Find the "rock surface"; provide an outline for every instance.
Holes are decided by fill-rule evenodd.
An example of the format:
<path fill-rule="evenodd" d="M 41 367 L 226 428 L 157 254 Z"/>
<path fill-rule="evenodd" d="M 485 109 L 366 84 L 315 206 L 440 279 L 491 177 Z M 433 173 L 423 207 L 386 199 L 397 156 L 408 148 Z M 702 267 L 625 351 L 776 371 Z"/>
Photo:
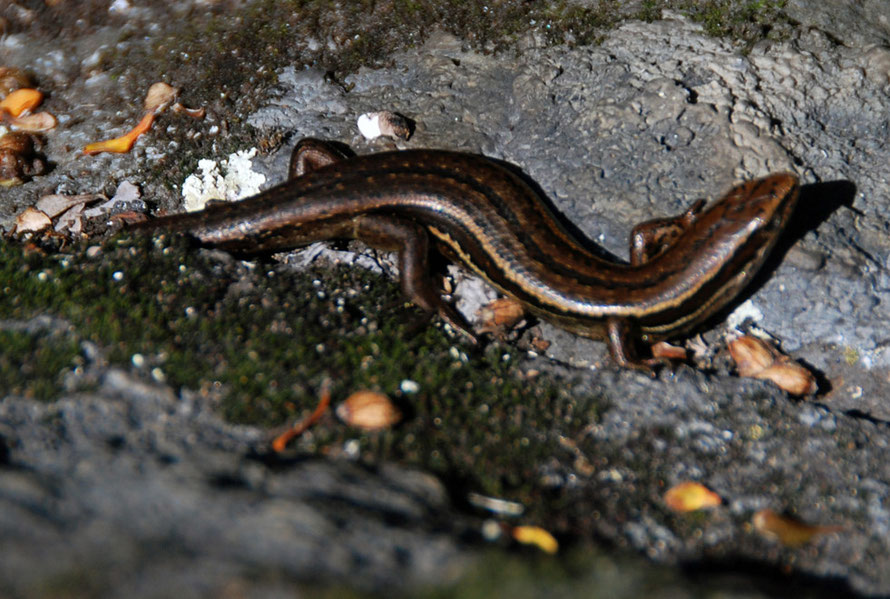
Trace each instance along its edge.
<path fill-rule="evenodd" d="M 0 406 L 1 438 L 8 453 L 0 483 L 3 510 L 0 516 L 0 580 L 6 581 L 7 591 L 26 596 L 51 596 L 66 589 L 72 575 L 94 596 L 211 596 L 255 578 L 255 571 L 289 573 L 300 579 L 353 580 L 359 588 L 383 588 L 393 585 L 418 585 L 465 562 L 454 541 L 461 527 L 443 521 L 449 503 L 444 488 L 434 477 L 385 465 L 373 472 L 354 464 L 313 459 L 267 464 L 254 451 L 264 437 L 257 429 L 227 425 L 211 412 L 212 404 L 142 384 L 120 371 L 110 369 L 96 395 L 79 395 L 47 405 L 8 397 Z M 262 597 L 285 589 L 272 578 L 250 585 Z"/>
<path fill-rule="evenodd" d="M 514 55 L 479 55 L 446 34 L 435 34 L 420 48 L 396 55 L 390 68 L 361 70 L 338 85 L 326 83 L 320 71 L 284 69 L 274 96 L 249 120 L 262 137 L 283 130 L 349 142 L 361 153 L 388 146 L 358 140 L 354 120 L 365 111 L 395 110 L 417 121 L 417 131 L 406 147 L 440 147 L 478 152 L 519 165 L 584 233 L 623 259 L 632 224 L 659 215 L 679 214 L 697 198 L 715 199 L 737 181 L 791 170 L 802 178 L 801 226 L 740 312 L 823 375 L 822 392 L 815 400 L 793 400 L 765 383 L 683 369 L 655 380 L 608 368 L 604 346 L 544 326 L 549 358 L 531 359 L 534 367 L 570 375 L 579 389 L 597 389 L 610 405 L 588 432 L 606 466 L 584 477 L 571 460 L 539 465 L 539 473 L 560 488 L 575 485 L 600 505 L 591 528 L 614 547 L 631 548 L 661 563 L 713 563 L 718 571 L 734 560 L 799 573 L 804 597 L 853 592 L 890 595 L 890 352 L 888 348 L 888 188 L 887 102 L 890 91 L 890 54 L 883 2 L 825 3 L 815 12 L 809 2 L 789 2 L 789 15 L 805 23 L 788 42 L 759 42 L 747 55 L 672 12 L 654 23 L 627 22 L 594 47 L 529 47 Z M 387 462 L 374 469 L 318 456 L 284 463 L 264 458 L 262 429 L 225 425 L 204 399 L 135 383 L 124 371 L 107 366 L 96 391 L 67 396 L 49 404 L 7 394 L 0 401 L 0 574 L 13 596 L 53 595 L 74 573 L 94 596 L 210 596 L 225 588 L 250 589 L 246 596 L 276 596 L 290 591 L 292 581 L 346 582 L 360 589 L 412 588 L 420 582 L 445 584 L 477 557 L 462 541 L 479 527 L 476 519 L 454 506 L 441 481 Z M 99 188 L 139 174 L 130 157 L 104 157 L 85 167 L 63 148 L 80 146 L 94 134 L 71 110 L 58 115 L 64 125 L 46 152 L 57 168 L 33 187 L 14 191 L 2 207 L 5 225 L 34 197 L 35 188 L 84 192 L 78 170 L 91 169 L 90 184 Z M 809 522 L 843 525 L 844 529 L 800 550 L 784 549 L 743 529 L 752 512 L 767 507 L 790 510 Z M 701 480 L 725 497 L 721 513 L 691 528 L 662 510 L 657 481 Z M 85 58 L 82 51 L 32 64 L 45 78 Z M 100 79 L 71 91 L 67 106 L 84 106 L 109 85 Z M 271 183 L 281 179 L 288 151 L 257 161 Z M 149 146 L 136 155 L 138 165 L 167 155 L 175 148 Z M 718 344 L 719 330 L 705 336 Z"/>

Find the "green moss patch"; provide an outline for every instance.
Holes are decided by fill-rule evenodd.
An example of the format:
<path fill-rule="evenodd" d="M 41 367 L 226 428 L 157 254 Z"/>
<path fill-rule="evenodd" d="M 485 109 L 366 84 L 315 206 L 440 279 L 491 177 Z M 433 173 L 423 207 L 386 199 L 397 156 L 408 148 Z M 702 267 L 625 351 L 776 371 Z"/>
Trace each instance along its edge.
<path fill-rule="evenodd" d="M 113 238 L 99 251 L 76 248 L 73 254 L 43 254 L 3 242 L 0 249 L 5 300 L 0 307 L 0 319 L 19 323 L 43 314 L 71 323 L 70 340 L 8 334 L 0 369 L 15 370 L 14 364 L 27 363 L 14 384 L 36 397 L 50 398 L 62 390 L 58 383 L 81 360 L 79 342 L 91 342 L 110 363 L 145 378 L 217 397 L 223 416 L 234 422 L 276 426 L 302 418 L 316 405 L 323 380 L 330 379 L 334 405 L 357 389 L 374 389 L 390 395 L 406 415 L 404 421 L 392 430 L 370 435 L 348 427 L 330 413 L 297 442 L 295 451 L 335 455 L 348 450 L 370 460 L 394 459 L 429 469 L 462 489 L 515 498 L 532 505 L 543 494 L 541 468 L 555 455 L 572 456 L 563 439 L 580 434 L 595 419 L 601 400 L 573 398 L 550 378 L 530 376 L 517 366 L 518 350 L 494 343 L 478 350 L 450 336 L 402 298 L 396 284 L 357 268 L 314 269 L 297 273 L 276 263 L 243 263 L 225 253 L 191 248 L 186 240 L 137 236 Z"/>
<path fill-rule="evenodd" d="M 792 23 L 784 13 L 785 0 L 707 0 L 703 2 L 686 2 L 682 10 L 694 20 L 701 23 L 708 34 L 717 37 L 726 37 L 741 41 L 748 49 L 755 43 L 764 39 L 784 39 L 789 34 Z"/>
<path fill-rule="evenodd" d="M 65 376 L 73 373 L 83 362 L 78 341 L 73 337 L 17 330 L 0 330 L 0 390 L 5 394 L 13 394 L 43 400 L 54 398 L 65 389 Z"/>

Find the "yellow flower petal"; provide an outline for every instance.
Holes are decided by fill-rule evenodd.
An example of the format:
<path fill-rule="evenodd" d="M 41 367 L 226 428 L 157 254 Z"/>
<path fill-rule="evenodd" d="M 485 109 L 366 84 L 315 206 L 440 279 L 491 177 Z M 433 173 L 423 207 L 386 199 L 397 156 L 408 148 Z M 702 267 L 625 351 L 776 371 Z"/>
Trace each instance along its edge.
<path fill-rule="evenodd" d="M 549 554 L 555 554 L 558 550 L 558 541 L 547 531 L 541 527 L 533 526 L 517 526 L 512 529 L 512 535 L 515 540 L 520 543 L 534 545 L 543 551 Z"/>
<path fill-rule="evenodd" d="M 715 507 L 722 504 L 722 498 L 718 495 L 703 485 L 693 482 L 683 482 L 673 487 L 666 492 L 663 499 L 670 509 L 679 512 L 686 512 Z"/>

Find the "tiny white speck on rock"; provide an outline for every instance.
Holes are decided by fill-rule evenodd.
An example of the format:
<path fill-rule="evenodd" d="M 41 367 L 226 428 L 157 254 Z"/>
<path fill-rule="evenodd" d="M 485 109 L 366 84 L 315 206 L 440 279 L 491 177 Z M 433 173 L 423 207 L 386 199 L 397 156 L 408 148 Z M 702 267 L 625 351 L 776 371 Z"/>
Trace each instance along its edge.
<path fill-rule="evenodd" d="M 372 140 L 377 138 L 382 135 L 380 128 L 379 113 L 366 113 L 359 116 L 357 123 L 359 131 L 365 139 Z"/>
<path fill-rule="evenodd" d="M 417 393 L 420 389 L 420 385 L 415 381 L 408 379 L 406 379 L 400 382 L 400 389 L 403 393 L 412 394 Z"/>

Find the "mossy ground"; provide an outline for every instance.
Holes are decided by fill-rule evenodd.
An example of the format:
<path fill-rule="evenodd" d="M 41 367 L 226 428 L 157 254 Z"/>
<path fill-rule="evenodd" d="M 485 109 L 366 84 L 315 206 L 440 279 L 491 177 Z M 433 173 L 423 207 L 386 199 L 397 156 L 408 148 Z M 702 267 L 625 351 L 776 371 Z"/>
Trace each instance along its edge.
<path fill-rule="evenodd" d="M 223 254 L 195 250 L 182 241 L 158 243 L 150 239 L 121 237 L 106 243 L 98 257 L 87 258 L 84 247 L 45 252 L 0 243 L 0 320 L 25 323 L 40 315 L 52 316 L 63 326 L 3 328 L 0 374 L 4 392 L 50 400 L 64 391 L 87 388 L 96 383 L 89 375 L 94 346 L 104 360 L 146 378 L 220 398 L 220 411 L 230 420 L 272 427 L 298 419 L 313 409 L 323 379 L 332 378 L 334 403 L 358 388 L 376 388 L 392 396 L 406 412 L 406 420 L 391 431 L 365 435 L 340 423 L 330 414 L 295 444 L 297 453 L 337 454 L 353 446 L 366 461 L 392 459 L 428 470 L 445 479 L 458 499 L 467 489 L 518 501 L 527 506 L 526 520 L 560 531 L 591 532 L 599 509 L 621 503 L 620 515 L 653 499 L 630 483 L 590 493 L 582 504 L 561 485 L 547 485 L 546 474 L 570 474 L 575 454 L 565 439 L 577 443 L 579 455 L 596 456 L 598 470 L 626 461 L 620 456 L 605 456 L 582 431 L 597 419 L 606 401 L 601 396 L 569 393 L 565 382 L 524 376 L 514 347 L 493 344 L 477 353 L 436 327 L 418 323 L 422 315 L 405 302 L 392 282 L 356 269 L 321 269 L 297 273 L 272 263 L 257 262 L 252 269 Z M 626 18 L 656 19 L 663 8 L 677 10 L 702 23 L 709 34 L 734 37 L 745 47 L 786 30 L 779 1 L 644 1 L 629 15 L 616 0 L 578 4 L 566 2 L 403 0 L 337 3 L 306 0 L 255 0 L 236 18 L 222 10 L 206 19 L 183 20 L 181 27 L 146 51 L 140 47 L 106 55 L 104 67 L 133 90 L 120 96 L 140 99 L 149 83 L 160 79 L 182 86 L 185 104 L 208 107 L 227 134 L 212 138 L 173 137 L 182 147 L 176 158 L 155 164 L 144 176 L 175 190 L 200 158 L 219 156 L 259 142 L 243 121 L 274 83 L 276 71 L 284 65 L 306 65 L 328 71 L 338 80 L 362 66 L 384 65 L 393 51 L 417 45 L 438 25 L 482 51 L 509 51 L 522 36 L 536 29 L 549 43 L 592 44 Z M 406 378 L 418 383 L 421 391 L 407 395 L 399 389 Z M 648 451 L 647 439 L 640 439 L 633 450 Z M 320 42 L 317 47 L 301 44 L 311 36 Z"/>
<path fill-rule="evenodd" d="M 0 330 L 0 381 L 5 392 L 43 400 L 52 399 L 64 388 L 66 375 L 73 374 L 83 361 L 79 345 L 75 338 L 56 332 L 13 330 Z"/>
<path fill-rule="evenodd" d="M 424 314 L 404 302 L 397 287 L 387 279 L 355 268 L 314 269 L 296 273 L 276 263 L 253 262 L 247 265 L 226 254 L 189 247 L 185 240 L 126 236 L 111 239 L 89 258 L 83 246 L 59 254 L 6 243 L 0 244 L 0 286 L 4 291 L 0 319 L 8 323 L 27 323 L 42 315 L 67 325 L 60 341 L 40 331 L 3 332 L 4 350 L 0 366 L 6 392 L 51 400 L 64 390 L 94 383 L 84 342 L 109 363 L 145 378 L 218 397 L 221 412 L 231 421 L 272 427 L 304 417 L 316 404 L 323 379 L 331 379 L 335 405 L 353 391 L 366 388 L 386 392 L 401 406 L 407 417 L 398 427 L 380 434 L 362 434 L 328 416 L 296 443 L 295 452 L 341 454 L 348 441 L 366 460 L 393 459 L 431 470 L 461 488 L 535 504 L 542 493 L 540 469 L 550 456 L 568 453 L 559 438 L 574 436 L 596 419 L 598 398 L 572 397 L 550 378 L 529 376 L 517 364 L 517 349 L 493 343 L 478 351 L 425 320 Z M 418 384 L 418 392 L 403 392 L 402 383 L 408 379 Z"/>

